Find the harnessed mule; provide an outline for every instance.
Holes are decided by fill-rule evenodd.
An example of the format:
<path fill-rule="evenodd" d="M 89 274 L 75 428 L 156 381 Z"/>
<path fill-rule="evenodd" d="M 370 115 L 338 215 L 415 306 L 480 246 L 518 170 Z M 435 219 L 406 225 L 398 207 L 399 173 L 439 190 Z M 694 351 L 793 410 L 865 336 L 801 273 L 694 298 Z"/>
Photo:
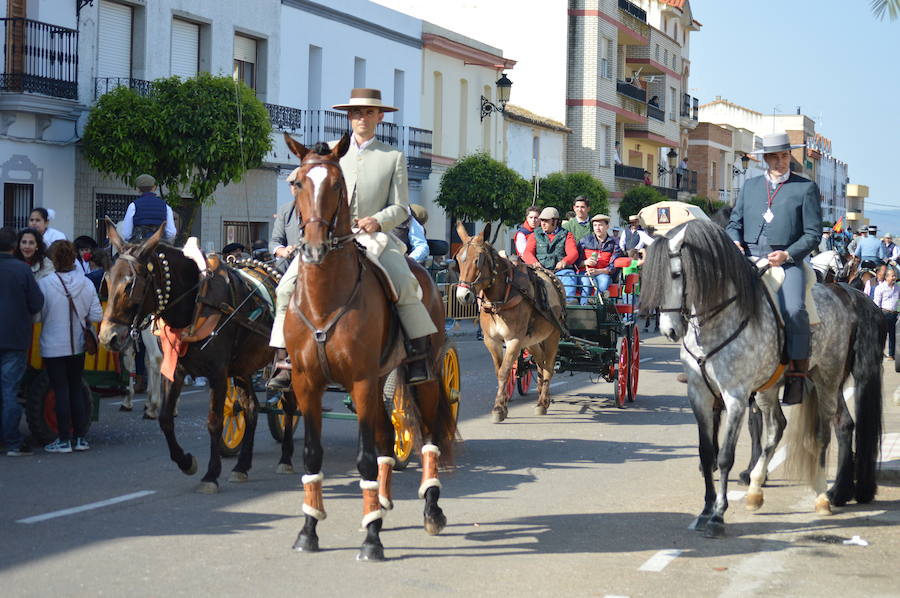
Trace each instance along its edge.
<path fill-rule="evenodd" d="M 317 522 L 325 517 L 323 498 L 322 395 L 331 381 L 348 390 L 358 416 L 359 435 L 357 465 L 363 497 L 363 521 L 367 533 L 357 558 L 363 560 L 382 560 L 385 554 L 380 538 L 384 514 L 394 506 L 391 497 L 394 433 L 382 396 L 386 376 L 403 362 L 402 340 L 394 311 L 375 270 L 353 238 L 347 191 L 339 161 L 349 147 L 350 139 L 347 134 L 331 149 L 319 143 L 313 152 L 286 135 L 287 147 L 302 161 L 292 186 L 297 212 L 302 216 L 298 281 L 285 319 L 285 339 L 292 366 L 292 386 L 304 422 L 304 525 L 293 546 L 297 551 L 319 551 Z M 456 431 L 448 396 L 436 378 L 410 388 L 421 422 L 422 478 L 418 496 L 425 499 L 424 528 L 430 534 L 440 533 L 447 520 L 439 506 L 438 457 L 449 458 Z M 443 301 L 426 270 L 407 260 L 423 291 L 423 301 L 438 331 L 432 336 L 428 358 L 433 372 L 439 372 L 445 342 Z"/>
<path fill-rule="evenodd" d="M 778 399 L 783 333 L 754 266 L 740 254 L 720 226 L 701 221 L 692 221 L 677 227 L 651 244 L 642 272 L 641 309 L 658 308 L 660 312 L 660 332 L 672 341 L 682 341 L 681 357 L 688 374 L 688 397 L 698 424 L 701 466 L 706 488 L 704 507 L 692 527 L 711 537 L 723 536 L 729 477 L 742 418 L 753 392 L 765 423 L 765 449 L 751 472 L 745 507 L 753 511 L 763 505 L 762 485 L 786 424 Z M 831 505 L 842 505 L 854 498 L 861 503 L 871 501 L 876 491 L 875 473 L 882 428 L 881 348 L 885 340 L 880 310 L 862 294 L 845 288 L 816 284 L 812 292 L 822 323 L 813 327 L 810 378 L 814 388 L 795 410 L 788 432 L 788 466 L 808 481 L 816 492 L 815 509 L 821 515 L 831 514 Z M 835 428 L 839 444 L 837 477 L 833 486 L 826 490 L 825 454 L 830 440 L 830 422 Z M 856 409 L 855 454 L 852 449 L 854 424 L 841 391 L 851 374 L 854 380 Z M 719 451 L 716 442 L 722 408 L 726 413 L 724 446 Z M 719 488 L 716 494 L 713 477 L 716 458 L 719 472 Z"/>
<path fill-rule="evenodd" d="M 224 320 L 222 312 L 212 308 L 212 313 L 198 318 L 198 297 L 204 280 L 195 262 L 176 248 L 160 243 L 163 227 L 139 245 L 123 243 L 112 222 L 107 221 L 107 234 L 120 256 L 106 275 L 109 296 L 100 331 L 100 341 L 111 350 L 120 350 L 146 317 L 152 313 L 170 329 L 166 337 L 180 337 L 187 345 L 185 352 L 177 358 L 172 381 L 163 379 L 163 399 L 158 423 L 165 436 L 171 458 L 186 475 L 193 475 L 198 470 L 197 459 L 184 451 L 177 441 L 174 428 L 174 413 L 185 375 L 204 376 L 209 380 L 210 399 L 207 425 L 210 441 L 210 455 L 207 470 L 197 490 L 203 493 L 217 493 L 221 464 L 220 443 L 223 427 L 223 415 L 228 379 L 233 378 L 240 393 L 240 403 L 245 413 L 247 427 L 239 456 L 230 476 L 232 482 L 244 482 L 251 467 L 257 403 L 250 376 L 273 359 L 267 330 L 273 319 L 266 308 L 252 326 L 248 322 L 248 315 L 256 305 L 251 299 L 255 292 L 224 267 L 229 291 L 220 307 L 230 312 Z M 285 433 L 278 473 L 292 473 L 293 438 Z M 286 429 L 291 430 L 290 413 L 286 413 Z M 204 338 L 209 339 L 203 343 L 193 342 Z M 189 330 L 185 335 L 175 331 Z"/>

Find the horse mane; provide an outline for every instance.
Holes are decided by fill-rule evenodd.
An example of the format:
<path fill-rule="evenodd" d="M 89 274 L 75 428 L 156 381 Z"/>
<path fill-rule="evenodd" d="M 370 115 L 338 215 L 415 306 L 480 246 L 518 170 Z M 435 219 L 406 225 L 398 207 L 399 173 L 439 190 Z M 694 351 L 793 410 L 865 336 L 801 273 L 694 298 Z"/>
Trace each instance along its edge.
<path fill-rule="evenodd" d="M 331 154 L 331 149 L 326 142 L 317 142 L 312 149 L 314 153 L 321 156 L 325 156 Z"/>
<path fill-rule="evenodd" d="M 710 311 L 736 295 L 735 304 L 744 317 L 756 317 L 762 302 L 762 285 L 756 268 L 735 246 L 733 242 L 718 224 L 702 220 L 692 220 L 671 230 L 665 237 L 657 236 L 648 250 L 641 274 L 641 307 L 645 310 L 661 306 L 664 302 L 666 289 L 671 278 L 668 241 L 684 229 L 684 237 L 681 254 L 686 305 L 692 305 L 697 312 Z"/>

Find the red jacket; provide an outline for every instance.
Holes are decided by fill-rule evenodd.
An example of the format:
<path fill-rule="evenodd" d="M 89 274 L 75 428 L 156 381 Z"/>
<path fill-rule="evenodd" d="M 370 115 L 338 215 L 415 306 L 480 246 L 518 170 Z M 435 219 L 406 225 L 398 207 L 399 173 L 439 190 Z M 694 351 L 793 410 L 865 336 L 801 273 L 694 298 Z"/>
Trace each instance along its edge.
<path fill-rule="evenodd" d="M 579 254 L 575 240 L 573 235 L 559 227 L 556 232 L 547 235 L 551 242 L 555 238 L 556 234 L 563 234 L 567 235 L 565 245 L 565 257 L 563 261 L 569 266 L 573 266 L 579 258 Z M 539 263 L 536 256 L 536 238 L 534 234 L 530 234 L 527 238 L 526 248 L 522 257 L 525 262 L 529 264 Z"/>

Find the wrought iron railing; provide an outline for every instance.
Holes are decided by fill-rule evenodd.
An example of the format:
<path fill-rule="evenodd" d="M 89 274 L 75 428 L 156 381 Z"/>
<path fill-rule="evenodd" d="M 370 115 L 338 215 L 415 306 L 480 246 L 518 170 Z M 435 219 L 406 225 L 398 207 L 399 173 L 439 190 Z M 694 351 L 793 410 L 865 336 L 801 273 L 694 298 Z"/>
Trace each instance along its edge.
<path fill-rule="evenodd" d="M 653 188 L 666 198 L 673 200 L 677 200 L 677 196 L 678 190 L 674 188 L 657 186 L 653 186 Z"/>
<path fill-rule="evenodd" d="M 23 18 L 0 18 L 3 42 L 3 70 L 0 74 L 0 91 L 32 93 L 77 100 L 78 34 L 77 30 Z"/>
<path fill-rule="evenodd" d="M 680 183 L 677 190 L 695 194 L 697 193 L 697 171 L 692 170 L 688 170 L 681 173 Z"/>
<path fill-rule="evenodd" d="M 618 8 L 637 19 L 646 23 L 647 19 L 646 11 L 628 0 L 618 0 Z"/>
<path fill-rule="evenodd" d="M 269 113 L 270 121 L 273 127 L 283 130 L 288 129 L 295 131 L 301 128 L 303 121 L 303 111 L 299 109 L 280 105 L 265 103 L 264 105 Z"/>
<path fill-rule="evenodd" d="M 643 89 L 633 84 L 625 82 L 626 81 L 617 80 L 617 91 L 626 96 L 641 102 L 646 102 L 646 91 Z"/>
<path fill-rule="evenodd" d="M 143 96 L 149 95 L 151 87 L 151 83 L 145 80 L 129 78 L 109 77 L 99 77 L 94 79 L 94 99 L 95 101 L 101 96 L 119 87 L 128 87 Z"/>
<path fill-rule="evenodd" d="M 651 104 L 647 104 L 647 116 L 655 119 L 659 121 L 665 121 L 665 111 L 657 106 Z"/>
<path fill-rule="evenodd" d="M 629 166 L 621 164 L 615 164 L 614 171 L 615 177 L 641 181 L 643 181 L 645 169 L 639 167 Z"/>
<path fill-rule="evenodd" d="M 431 158 L 423 155 L 432 151 L 432 131 L 408 126 L 407 130 L 405 151 L 408 163 L 413 166 L 417 166 L 421 168 L 430 168 L 431 162 Z"/>

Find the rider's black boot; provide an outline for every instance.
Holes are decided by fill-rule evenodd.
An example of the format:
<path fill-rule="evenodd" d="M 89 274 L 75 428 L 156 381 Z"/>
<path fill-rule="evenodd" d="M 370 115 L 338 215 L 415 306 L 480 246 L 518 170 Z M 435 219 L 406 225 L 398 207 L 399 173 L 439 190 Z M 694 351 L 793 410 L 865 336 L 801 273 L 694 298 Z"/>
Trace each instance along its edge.
<path fill-rule="evenodd" d="M 786 383 L 782 400 L 782 404 L 787 405 L 794 405 L 802 403 L 807 379 L 807 373 L 809 365 L 809 359 L 804 360 L 794 360 L 791 364 L 791 368 L 786 375 Z"/>
<path fill-rule="evenodd" d="M 429 345 L 427 336 L 409 340 L 409 353 L 407 365 L 407 384 L 412 385 L 423 383 L 429 380 L 427 362 Z"/>
<path fill-rule="evenodd" d="M 275 392 L 289 390 L 291 386 L 291 364 L 286 349 L 277 348 L 275 356 L 273 376 L 269 380 L 266 386 L 268 390 Z"/>

